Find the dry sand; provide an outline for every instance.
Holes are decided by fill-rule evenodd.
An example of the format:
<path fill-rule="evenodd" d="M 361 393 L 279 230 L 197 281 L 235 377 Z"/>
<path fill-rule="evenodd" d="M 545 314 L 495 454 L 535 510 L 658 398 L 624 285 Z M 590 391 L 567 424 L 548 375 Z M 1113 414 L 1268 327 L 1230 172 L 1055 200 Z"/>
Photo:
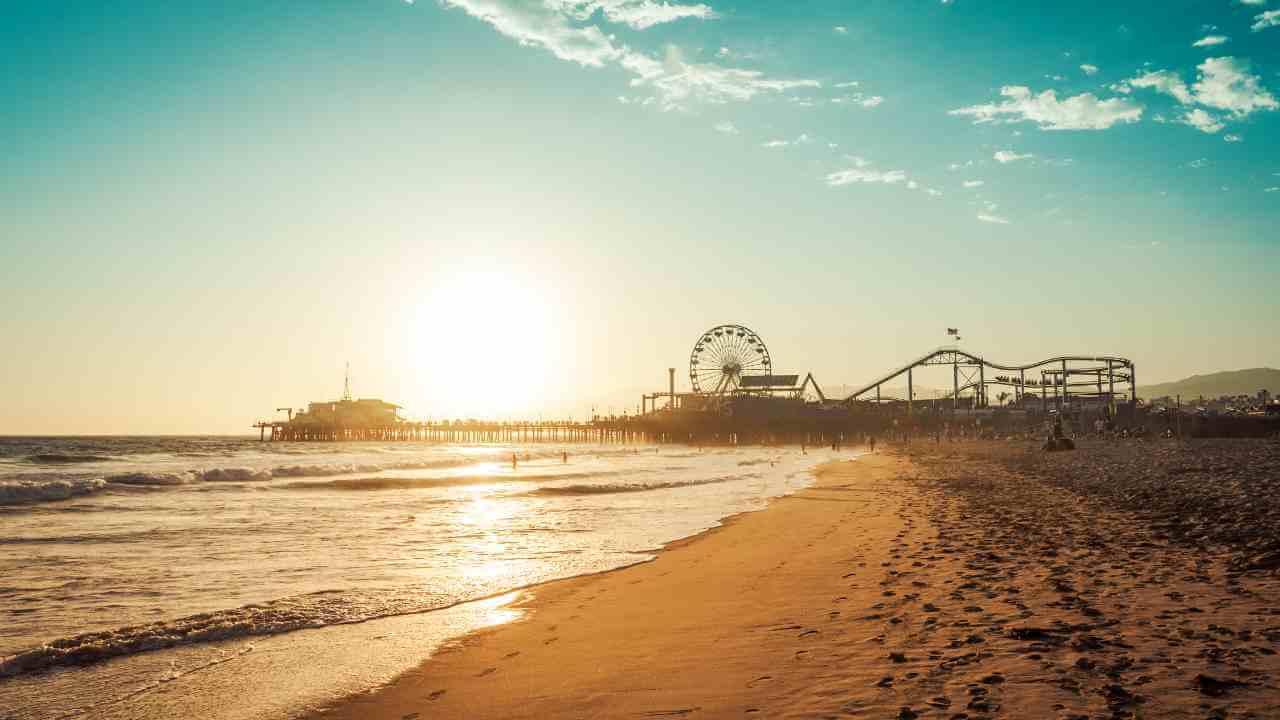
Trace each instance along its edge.
<path fill-rule="evenodd" d="M 524 620 L 467 636 L 384 689 L 353 698 L 321 715 L 325 718 L 574 718 L 603 717 L 1148 718 L 1279 717 L 1280 596 L 1273 573 L 1228 571 L 1231 549 L 1188 545 L 1153 530 L 1143 518 L 1018 469 L 1009 457 L 995 458 L 988 445 L 932 447 L 826 465 L 814 486 L 702 535 L 670 546 L 651 563 L 594 576 L 552 583 L 523 594 Z"/>

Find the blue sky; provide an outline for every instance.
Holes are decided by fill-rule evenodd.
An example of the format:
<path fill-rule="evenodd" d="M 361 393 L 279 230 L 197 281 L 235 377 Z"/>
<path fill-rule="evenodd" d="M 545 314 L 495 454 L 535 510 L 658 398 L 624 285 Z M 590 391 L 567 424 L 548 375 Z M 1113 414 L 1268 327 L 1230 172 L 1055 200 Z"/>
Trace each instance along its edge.
<path fill-rule="evenodd" d="M 968 0 L 681 2 L 646 0 L 383 0 L 358 2 L 50 3 L 10 7 L 1 31 L 0 300 L 13 350 L 0 357 L 0 371 L 18 387 L 0 414 L 0 432 L 233 432 L 274 408 L 336 393 L 342 361 L 351 360 L 358 392 L 403 400 L 417 416 L 565 414 L 635 404 L 639 392 L 661 388 L 701 330 L 724 321 L 746 323 L 765 337 L 779 366 L 814 373 L 826 384 L 855 383 L 944 340 L 944 327 L 960 326 L 972 348 L 1008 362 L 1076 351 L 1129 355 L 1152 383 L 1213 370 L 1280 364 L 1275 283 L 1280 234 L 1280 0 L 1057 4 Z"/>

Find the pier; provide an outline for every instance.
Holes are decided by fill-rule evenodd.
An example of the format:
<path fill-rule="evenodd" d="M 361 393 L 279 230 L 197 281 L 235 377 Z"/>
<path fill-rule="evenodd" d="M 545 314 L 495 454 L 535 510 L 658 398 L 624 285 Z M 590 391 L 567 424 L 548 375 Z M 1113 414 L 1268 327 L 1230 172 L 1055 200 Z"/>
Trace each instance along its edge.
<path fill-rule="evenodd" d="M 465 444 L 592 443 L 681 443 L 695 445 L 796 444 L 837 446 L 865 441 L 868 436 L 928 432 L 967 425 L 989 432 L 997 426 L 1024 426 L 1055 413 L 1079 422 L 1096 419 L 1130 421 L 1137 406 L 1135 364 L 1125 357 L 1101 355 L 1063 355 L 1028 364 L 1001 364 L 952 344 L 933 350 L 887 373 L 842 398 L 827 398 L 812 374 L 775 373 L 771 354 L 760 335 L 743 325 L 719 325 L 699 335 L 689 356 L 689 392 L 676 392 L 675 368 L 667 368 L 665 388 L 641 395 L 637 415 L 594 416 L 589 420 L 488 421 L 475 419 L 427 421 L 402 419 L 399 405 L 372 398 L 352 398 L 348 376 L 340 400 L 310 403 L 306 409 L 276 408 L 288 418 L 255 422 L 262 441 L 406 441 Z M 951 369 L 949 391 L 929 400 L 917 396 L 916 372 L 933 366 Z M 899 396 L 888 384 L 905 380 L 905 396 Z M 993 404 L 990 389 L 998 390 Z"/>

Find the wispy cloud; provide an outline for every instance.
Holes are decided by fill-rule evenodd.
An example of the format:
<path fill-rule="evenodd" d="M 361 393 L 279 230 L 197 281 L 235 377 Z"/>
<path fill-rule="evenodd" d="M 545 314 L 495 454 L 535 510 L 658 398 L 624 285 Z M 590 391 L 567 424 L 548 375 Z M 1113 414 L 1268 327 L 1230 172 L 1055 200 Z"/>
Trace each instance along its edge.
<path fill-rule="evenodd" d="M 1200 39 L 1193 43 L 1193 47 L 1210 47 L 1223 44 L 1229 41 L 1229 37 L 1221 35 L 1209 35 Z"/>
<path fill-rule="evenodd" d="M 893 184 L 905 182 L 906 178 L 905 172 L 900 170 L 893 170 L 885 171 L 870 169 L 851 168 L 830 173 L 826 177 L 826 183 L 830 186 L 834 187 L 860 183 L 876 183 Z"/>
<path fill-rule="evenodd" d="M 1118 123 L 1138 122 L 1143 112 L 1142 106 L 1125 98 L 1100 99 L 1091 93 L 1085 93 L 1059 100 L 1054 90 L 1046 90 L 1036 95 L 1026 86 L 1004 86 L 1000 94 L 1007 99 L 1000 103 L 970 106 L 949 111 L 949 115 L 972 116 L 975 123 L 990 123 L 1030 121 L 1037 123 L 1042 130 L 1099 130 L 1109 128 Z"/>
<path fill-rule="evenodd" d="M 689 18 L 711 19 L 717 16 L 707 5 L 660 3 L 650 0 L 543 0 L 537 3 L 518 0 L 440 0 L 444 5 L 461 9 L 523 45 L 543 48 L 558 58 L 589 67 L 619 66 L 633 74 L 632 88 L 650 88 L 664 107 L 678 107 L 683 102 L 695 100 L 717 103 L 749 100 L 763 93 L 777 93 L 799 88 L 821 87 L 816 80 L 769 78 L 760 72 L 704 63 L 686 63 L 677 48 L 671 47 L 664 58 L 660 59 L 617 43 L 616 37 L 587 22 L 599 15 L 607 21 L 643 30 L 657 24 Z"/>
<path fill-rule="evenodd" d="M 761 147 L 768 148 L 778 148 L 796 145 L 808 144 L 813 140 L 806 134 L 803 133 L 796 138 L 791 140 L 785 139 L 776 139 L 762 143 Z"/>
<path fill-rule="evenodd" d="M 726 134 L 739 134 L 739 130 L 732 121 L 724 121 L 714 125 L 713 128 L 718 132 Z"/>
<path fill-rule="evenodd" d="M 857 105 L 866 108 L 873 108 L 878 106 L 884 102 L 884 98 L 880 96 L 867 96 L 860 93 L 852 93 L 847 95 L 836 97 L 829 100 L 833 104 Z"/>
<path fill-rule="evenodd" d="M 969 180 L 961 182 L 964 188 L 975 188 L 983 186 L 985 182 L 981 180 Z"/>
<path fill-rule="evenodd" d="M 843 35 L 849 32 L 847 27 L 842 25 L 833 26 L 833 31 L 838 34 L 842 34 Z"/>
<path fill-rule="evenodd" d="M 1099 72 L 1099 67 L 1095 65 L 1090 64 L 1082 64 L 1078 67 L 1088 76 L 1093 76 Z"/>
<path fill-rule="evenodd" d="M 1011 221 L 1006 218 L 991 214 L 981 213 L 976 216 L 978 220 L 988 223 L 1006 225 L 1011 224 Z"/>
<path fill-rule="evenodd" d="M 1255 16 L 1255 21 L 1251 26 L 1252 32 L 1257 32 L 1272 27 L 1280 26 L 1280 10 L 1270 10 Z"/>
<path fill-rule="evenodd" d="M 1198 158 L 1198 159 L 1188 162 L 1187 166 L 1194 169 L 1199 169 L 1207 166 L 1208 162 L 1207 158 Z"/>
<path fill-rule="evenodd" d="M 1226 134 L 1223 139 L 1227 142 L 1231 143 L 1242 142 L 1243 138 L 1236 134 Z"/>
<path fill-rule="evenodd" d="M 776 93 L 801 88 L 818 88 L 821 84 L 814 80 L 782 80 L 769 78 L 759 71 L 723 67 L 715 64 L 685 62 L 678 48 L 670 46 L 663 61 L 629 50 L 620 60 L 620 65 L 638 76 L 630 82 L 633 87 L 648 87 L 653 89 L 667 106 L 677 105 L 688 100 L 699 100 L 715 103 L 735 101 L 747 101 L 763 93 Z"/>
<path fill-rule="evenodd" d="M 544 0 L 545 5 L 581 21 L 587 21 L 599 11 L 608 22 L 627 25 L 633 28 L 642 30 L 656 25 L 688 18 L 701 19 L 713 19 L 719 16 L 706 4 L 685 4 L 661 2 L 650 0 Z"/>
<path fill-rule="evenodd" d="M 1271 193 L 1280 192 L 1280 186 L 1269 187 L 1264 189 L 1264 192 Z"/>
<path fill-rule="evenodd" d="M 1001 150 L 994 153 L 993 159 L 1002 164 L 1006 164 L 1022 160 L 1031 159 L 1036 156 L 1030 153 L 1024 154 L 1019 154 L 1011 150 Z"/>

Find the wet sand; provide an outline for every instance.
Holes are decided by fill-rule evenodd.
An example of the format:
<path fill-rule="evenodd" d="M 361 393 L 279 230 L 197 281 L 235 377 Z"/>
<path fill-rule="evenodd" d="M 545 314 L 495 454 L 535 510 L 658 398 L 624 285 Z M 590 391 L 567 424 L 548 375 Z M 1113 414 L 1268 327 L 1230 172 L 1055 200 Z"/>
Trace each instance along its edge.
<path fill-rule="evenodd" d="M 928 446 L 918 443 L 908 450 L 825 465 L 815 486 L 664 550 L 650 563 L 604 574 L 552 583 L 522 594 L 523 620 L 468 635 L 380 691 L 348 699 L 321 718 L 772 717 L 980 718 L 1271 717 L 1280 697 L 1274 681 L 1280 668 L 1280 585 L 1272 571 L 1238 569 L 1238 548 L 1185 542 L 1110 499 L 1053 480 L 1054 472 L 1019 466 L 1030 450 L 990 444 Z"/>

